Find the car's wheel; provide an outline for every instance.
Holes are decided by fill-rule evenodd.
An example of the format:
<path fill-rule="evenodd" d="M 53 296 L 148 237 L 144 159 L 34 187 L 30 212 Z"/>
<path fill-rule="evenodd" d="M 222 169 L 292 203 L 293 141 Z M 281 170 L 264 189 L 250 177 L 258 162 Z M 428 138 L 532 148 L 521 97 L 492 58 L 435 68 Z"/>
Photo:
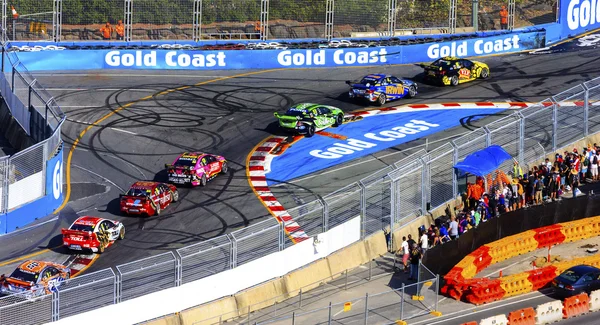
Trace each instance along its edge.
<path fill-rule="evenodd" d="M 313 124 L 309 124 L 307 127 L 307 131 L 306 136 L 308 137 L 312 137 L 314 135 L 316 130 L 314 125 Z"/>
<path fill-rule="evenodd" d="M 408 92 L 408 97 L 411 98 L 415 97 L 417 93 L 416 87 L 414 86 L 410 86 Z"/>
<path fill-rule="evenodd" d="M 125 238 L 125 227 L 123 226 L 120 231 L 119 233 L 118 240 L 121 240 Z"/>
<path fill-rule="evenodd" d="M 221 173 L 226 174 L 227 174 L 228 170 L 228 167 L 227 162 L 223 162 L 221 169 Z"/>
<path fill-rule="evenodd" d="M 177 190 L 175 191 L 173 191 L 171 195 L 172 195 L 172 200 L 173 202 L 177 202 L 179 199 L 179 194 Z"/>
<path fill-rule="evenodd" d="M 337 127 L 338 126 L 342 125 L 344 120 L 344 115 L 340 113 L 336 117 L 336 121 L 334 125 L 335 126 Z"/>
<path fill-rule="evenodd" d="M 487 79 L 489 76 L 489 69 L 487 68 L 483 68 L 480 73 L 480 77 L 483 79 Z"/>
<path fill-rule="evenodd" d="M 378 98 L 377 101 L 378 105 L 382 106 L 383 105 L 386 103 L 386 99 L 385 94 L 381 94 Z"/>
<path fill-rule="evenodd" d="M 206 174 L 203 174 L 201 180 L 200 185 L 202 186 L 206 186 L 207 182 L 207 179 Z"/>
<path fill-rule="evenodd" d="M 450 78 L 450 83 L 452 86 L 456 86 L 460 83 L 459 82 L 458 76 L 455 75 Z"/>

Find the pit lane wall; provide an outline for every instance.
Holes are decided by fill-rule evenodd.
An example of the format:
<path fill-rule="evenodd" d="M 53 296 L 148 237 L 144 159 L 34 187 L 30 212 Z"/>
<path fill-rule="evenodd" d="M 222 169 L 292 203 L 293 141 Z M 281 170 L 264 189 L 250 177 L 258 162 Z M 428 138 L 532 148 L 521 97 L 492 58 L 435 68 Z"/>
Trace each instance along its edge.
<path fill-rule="evenodd" d="M 108 306 L 65 318 L 51 324 L 85 324 L 94 319 L 106 319 L 106 315 L 118 315 L 109 319 L 112 325 L 139 323 L 151 319 L 179 312 L 186 315 L 186 325 L 197 324 L 202 320 L 230 312 L 231 318 L 239 316 L 238 310 L 247 310 L 251 304 L 251 311 L 264 307 L 255 303 L 265 302 L 265 306 L 288 298 L 297 294 L 298 289 L 311 284 L 319 285 L 319 281 L 337 276 L 346 269 L 351 269 L 367 262 L 371 259 L 386 253 L 387 247 L 383 234 L 379 234 L 364 241 L 360 241 L 360 217 L 358 216 L 328 231 L 289 247 L 282 251 L 272 254 L 223 272 L 192 282 Z M 197 307 L 212 301 L 214 303 Z"/>

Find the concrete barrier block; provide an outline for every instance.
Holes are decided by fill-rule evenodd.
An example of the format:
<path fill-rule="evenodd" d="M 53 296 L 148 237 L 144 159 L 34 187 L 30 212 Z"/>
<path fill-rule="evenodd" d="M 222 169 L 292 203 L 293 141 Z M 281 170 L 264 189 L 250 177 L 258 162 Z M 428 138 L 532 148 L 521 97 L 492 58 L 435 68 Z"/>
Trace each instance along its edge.
<path fill-rule="evenodd" d="M 369 260 L 377 258 L 387 253 L 387 244 L 384 233 L 380 232 L 373 235 L 365 240 L 365 243 Z"/>
<path fill-rule="evenodd" d="M 353 244 L 344 249 L 332 254 L 326 258 L 329 263 L 329 267 L 331 271 L 331 275 L 334 277 L 340 275 L 338 274 L 348 269 L 352 269 L 357 267 L 368 262 L 369 258 L 365 246 L 364 242 L 361 241 Z"/>
<path fill-rule="evenodd" d="M 298 295 L 300 288 L 304 292 L 311 290 L 319 286 L 323 282 L 327 282 L 331 280 L 331 271 L 329 267 L 329 262 L 325 259 L 320 259 L 301 269 L 296 270 L 285 275 L 283 279 L 286 290 L 289 297 L 293 297 Z"/>
<path fill-rule="evenodd" d="M 235 294 L 235 300 L 241 316 L 247 313 L 249 309 L 251 312 L 273 305 L 277 302 L 280 302 L 288 298 L 283 278 L 278 278 L 261 284 L 244 291 Z"/>
<path fill-rule="evenodd" d="M 185 310 L 179 313 L 180 323 L 182 325 L 207 325 L 217 323 L 218 325 L 220 317 L 222 321 L 224 321 L 235 318 L 239 316 L 236 300 L 232 295 L 203 305 Z"/>
<path fill-rule="evenodd" d="M 157 319 L 155 319 L 141 324 L 146 325 L 181 325 L 179 313 L 175 314 L 168 315 Z"/>

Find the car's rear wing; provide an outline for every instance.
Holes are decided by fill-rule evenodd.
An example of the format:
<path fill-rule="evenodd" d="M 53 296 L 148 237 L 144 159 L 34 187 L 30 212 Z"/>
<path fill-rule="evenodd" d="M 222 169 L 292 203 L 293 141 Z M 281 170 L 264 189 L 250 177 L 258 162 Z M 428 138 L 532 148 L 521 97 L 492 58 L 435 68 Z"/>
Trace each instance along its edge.
<path fill-rule="evenodd" d="M 430 64 L 426 64 L 420 63 L 422 64 L 416 64 L 419 66 L 425 69 L 426 70 L 442 71 L 442 67 L 434 66 Z"/>
<path fill-rule="evenodd" d="M 193 168 L 193 166 L 176 166 L 172 164 L 166 164 L 164 165 L 166 169 L 175 169 L 192 170 Z"/>

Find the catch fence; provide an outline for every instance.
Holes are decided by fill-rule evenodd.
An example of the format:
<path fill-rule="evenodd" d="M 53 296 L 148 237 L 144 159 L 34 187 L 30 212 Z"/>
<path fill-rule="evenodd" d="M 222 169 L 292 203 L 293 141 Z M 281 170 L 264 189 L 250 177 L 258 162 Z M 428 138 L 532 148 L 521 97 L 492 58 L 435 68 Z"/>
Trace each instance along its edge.
<path fill-rule="evenodd" d="M 392 36 L 423 34 L 433 34 L 508 29 L 555 22 L 557 15 L 556 1 L 548 0 L 348 0 L 343 1 L 329 0 L 107 0 L 101 1 L 79 0 L 16 0 L 11 2 L 18 14 L 12 15 L 7 1 L 3 1 L 3 21 L 7 28 L 7 36 L 12 40 L 78 40 L 83 41 L 106 40 L 188 40 L 227 39 L 231 40 L 252 39 L 319 39 Z M 507 25 L 502 24 L 501 12 L 505 6 L 507 14 Z"/>
<path fill-rule="evenodd" d="M 18 140 L 17 152 L 9 157 L 0 157 L 0 214 L 5 214 L 46 195 L 46 169 L 47 161 L 55 156 L 62 145 L 61 134 L 61 126 L 64 120 L 65 116 L 54 99 L 29 72 L 19 60 L 15 53 L 6 52 L 6 44 L 2 45 L 2 58 L 3 66 L 0 75 L 0 93 L 3 98 L 1 110 L 3 114 L 10 114 L 16 123 L 11 125 L 12 131 L 15 135 L 23 135 Z M 8 124 L 3 127 L 10 128 Z"/>

